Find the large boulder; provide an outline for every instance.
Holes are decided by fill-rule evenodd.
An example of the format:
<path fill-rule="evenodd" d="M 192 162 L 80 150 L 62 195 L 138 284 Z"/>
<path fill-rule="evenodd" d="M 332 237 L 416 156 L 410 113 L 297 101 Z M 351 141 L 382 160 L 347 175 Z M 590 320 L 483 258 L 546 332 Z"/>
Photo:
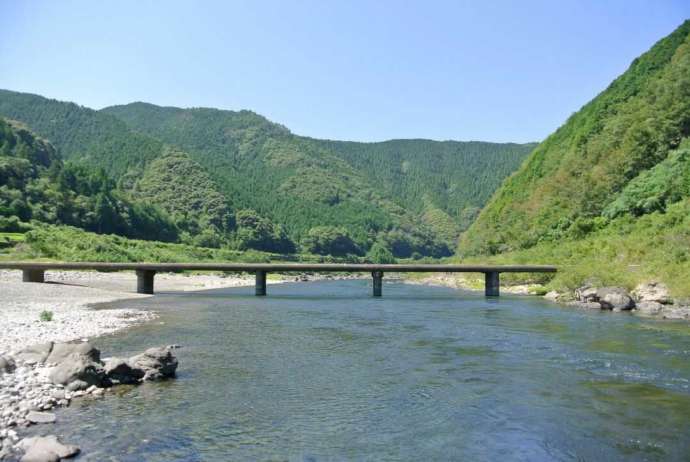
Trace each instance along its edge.
<path fill-rule="evenodd" d="M 635 302 L 625 289 L 614 287 L 605 287 L 603 288 L 597 289 L 596 293 L 599 302 L 602 308 L 618 311 L 630 310 L 635 307 Z"/>
<path fill-rule="evenodd" d="M 68 343 L 55 343 L 50 353 L 46 359 L 47 363 L 59 364 L 74 355 L 81 356 L 93 362 L 100 362 L 100 351 L 87 342 L 83 342 L 75 343 L 72 342 Z"/>
<path fill-rule="evenodd" d="M 24 456 L 20 459 L 23 462 L 57 462 L 61 460 L 75 456 L 80 452 L 80 448 L 73 445 L 65 445 L 59 442 L 56 436 L 52 435 L 44 437 L 40 436 L 24 439 L 19 442 L 18 447 L 25 452 Z"/>
<path fill-rule="evenodd" d="M 50 380 L 55 384 L 66 386 L 69 391 L 85 389 L 92 385 L 101 386 L 107 385 L 107 379 L 103 367 L 100 363 L 92 361 L 86 356 L 75 354 L 64 359 L 50 371 L 49 376 Z"/>
<path fill-rule="evenodd" d="M 42 364 L 47 359 L 51 352 L 53 347 L 53 342 L 47 342 L 30 346 L 18 352 L 15 356 L 16 360 L 30 365 L 37 364 Z"/>
<path fill-rule="evenodd" d="M 637 302 L 654 302 L 660 304 L 672 304 L 673 300 L 670 295 L 669 289 L 665 284 L 658 282 L 641 283 L 633 290 L 632 295 Z"/>
<path fill-rule="evenodd" d="M 167 347 L 149 348 L 142 354 L 131 357 L 128 361 L 129 365 L 133 368 L 142 370 L 144 373 L 143 379 L 144 381 L 165 379 L 164 378 L 174 377 L 178 364 L 176 357 L 172 353 L 171 348 Z"/>
<path fill-rule="evenodd" d="M 110 381 L 121 384 L 135 384 L 140 382 L 145 376 L 145 372 L 142 368 L 133 367 L 127 360 L 119 358 L 111 358 L 105 361 L 104 370 L 106 376 Z"/>
<path fill-rule="evenodd" d="M 0 376 L 4 373 L 12 373 L 16 368 L 15 362 L 12 358 L 8 356 L 4 356 L 0 355 Z"/>

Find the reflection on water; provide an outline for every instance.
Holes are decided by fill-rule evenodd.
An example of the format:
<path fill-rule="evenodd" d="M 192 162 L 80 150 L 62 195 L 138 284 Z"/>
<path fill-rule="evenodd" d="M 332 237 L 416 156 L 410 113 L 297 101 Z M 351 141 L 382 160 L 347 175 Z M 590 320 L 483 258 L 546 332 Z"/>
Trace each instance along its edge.
<path fill-rule="evenodd" d="M 122 303 L 160 311 L 162 324 L 154 323 L 96 341 L 106 355 L 128 355 L 154 345 L 181 343 L 179 379 L 164 383 L 122 388 L 102 400 L 80 402 L 58 414 L 57 433 L 83 447 L 82 460 L 168 461 L 173 460 L 577 460 L 687 460 L 690 450 L 690 330 L 684 325 L 642 320 L 630 316 L 565 309 L 541 300 L 508 296 L 495 300 L 442 288 L 386 284 L 383 299 L 371 299 L 364 280 L 273 285 L 267 298 L 252 297 L 250 288 L 191 294 L 165 294 L 152 299 Z"/>

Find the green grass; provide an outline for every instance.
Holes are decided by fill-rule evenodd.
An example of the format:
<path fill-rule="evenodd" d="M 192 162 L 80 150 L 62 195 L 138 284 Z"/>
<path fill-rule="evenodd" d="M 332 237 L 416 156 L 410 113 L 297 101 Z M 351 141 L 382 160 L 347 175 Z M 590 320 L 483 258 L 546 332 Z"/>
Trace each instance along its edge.
<path fill-rule="evenodd" d="M 546 288 L 569 293 L 588 282 L 600 286 L 619 286 L 630 289 L 639 283 L 657 279 L 666 283 L 675 297 L 690 297 L 690 198 L 667 207 L 666 213 L 657 212 L 638 217 L 624 216 L 611 221 L 606 227 L 577 239 L 563 239 L 557 242 L 545 242 L 528 249 L 493 256 L 468 258 L 461 263 L 524 264 L 554 264 L 560 269 L 556 274 L 538 273 L 507 273 L 502 275 L 502 284 L 530 283 L 544 284 Z"/>
<path fill-rule="evenodd" d="M 23 242 L 25 239 L 25 233 L 0 232 L 0 240 L 6 240 L 14 242 Z"/>
<path fill-rule="evenodd" d="M 39 318 L 41 321 L 45 322 L 49 322 L 53 320 L 54 315 L 52 311 L 45 310 L 40 313 Z"/>

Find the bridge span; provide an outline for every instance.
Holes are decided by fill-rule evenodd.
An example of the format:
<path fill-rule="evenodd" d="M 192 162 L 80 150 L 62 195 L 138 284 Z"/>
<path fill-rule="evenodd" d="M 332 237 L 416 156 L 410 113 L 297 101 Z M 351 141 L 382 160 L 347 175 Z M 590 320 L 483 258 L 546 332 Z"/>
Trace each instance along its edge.
<path fill-rule="evenodd" d="M 470 273 L 483 273 L 485 277 L 485 296 L 500 296 L 500 273 L 515 272 L 540 273 L 552 273 L 557 271 L 556 266 L 542 265 L 473 265 L 451 264 L 322 264 L 300 263 L 109 263 L 95 262 L 73 263 L 35 262 L 0 262 L 0 269 L 14 269 L 23 271 L 23 282 L 44 283 L 45 271 L 54 270 L 93 270 L 106 272 L 119 271 L 135 271 L 137 276 L 137 293 L 154 294 L 154 276 L 158 272 L 201 271 L 241 272 L 255 273 L 255 295 L 260 296 L 266 295 L 266 277 L 269 272 L 285 273 L 294 272 L 327 272 L 370 273 L 373 281 L 373 297 L 382 296 L 382 285 L 384 273 L 426 272 L 447 273 L 465 272 Z"/>

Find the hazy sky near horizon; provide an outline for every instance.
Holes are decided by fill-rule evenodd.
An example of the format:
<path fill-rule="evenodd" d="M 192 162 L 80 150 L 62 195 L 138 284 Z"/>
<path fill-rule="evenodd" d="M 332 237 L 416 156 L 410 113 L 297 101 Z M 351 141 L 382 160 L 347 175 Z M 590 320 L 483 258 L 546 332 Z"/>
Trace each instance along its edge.
<path fill-rule="evenodd" d="M 624 71 L 634 59 L 690 17 L 690 4 L 687 0 L 533 1 L 249 1 L 76 1 L 0 0 L 0 88 L 28 92 L 96 108 L 136 101 L 183 107 L 207 106 L 233 110 L 250 109 L 288 127 L 293 133 L 321 138 L 373 141 L 395 138 L 419 138 L 526 142 L 541 140 Z"/>

